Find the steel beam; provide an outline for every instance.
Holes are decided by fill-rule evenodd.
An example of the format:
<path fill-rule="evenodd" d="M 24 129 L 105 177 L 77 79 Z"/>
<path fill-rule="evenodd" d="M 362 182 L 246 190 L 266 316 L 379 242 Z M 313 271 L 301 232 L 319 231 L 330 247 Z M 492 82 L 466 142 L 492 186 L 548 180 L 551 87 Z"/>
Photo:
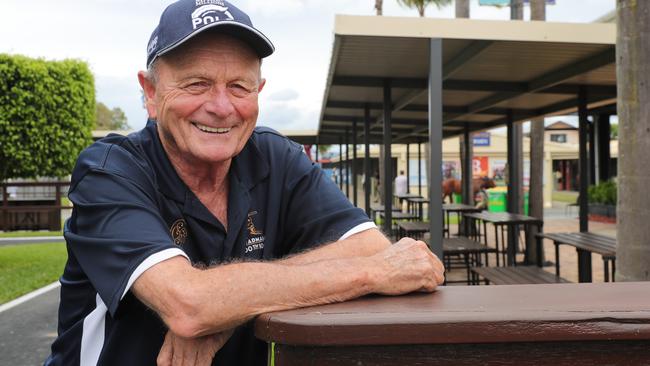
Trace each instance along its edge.
<path fill-rule="evenodd" d="M 365 178 L 364 183 L 364 196 L 365 210 L 368 217 L 372 216 L 371 215 L 370 208 L 371 180 L 370 151 L 370 142 L 369 138 L 370 124 L 370 111 L 367 106 L 364 110 L 364 174 Z"/>
<path fill-rule="evenodd" d="M 428 88 L 429 92 L 429 137 L 430 151 L 429 162 L 430 166 L 429 171 L 429 205 L 430 247 L 433 253 L 441 259 L 443 258 L 443 252 L 442 243 L 443 237 L 442 196 L 442 174 L 441 170 L 442 154 L 442 122 L 443 118 L 442 83 L 443 74 L 442 51 L 442 39 L 430 39 L 430 63 Z"/>
<path fill-rule="evenodd" d="M 347 127 L 345 130 L 345 180 L 346 184 L 345 185 L 346 195 L 349 200 L 350 196 L 350 175 L 349 173 L 350 169 L 349 148 L 349 130 Z"/>
<path fill-rule="evenodd" d="M 384 232 L 392 238 L 392 201 L 393 199 L 392 184 L 393 179 L 391 146 L 392 142 L 391 121 L 392 117 L 392 80 L 386 78 L 383 85 L 383 103 L 384 101 L 383 119 L 384 137 L 383 135 L 384 153 L 384 167 L 382 187 L 384 200 Z"/>
<path fill-rule="evenodd" d="M 519 187 L 521 183 L 519 180 L 519 166 L 516 154 L 517 148 L 517 137 L 515 131 L 514 121 L 511 112 L 507 117 L 507 155 L 508 177 L 508 187 L 507 202 L 508 212 L 513 213 L 519 213 Z M 516 259 L 516 253 L 518 238 L 518 229 L 512 226 L 508 229 L 507 248 L 507 264 L 510 266 L 515 265 Z"/>
<path fill-rule="evenodd" d="M 579 202 L 579 224 L 580 232 L 588 232 L 588 185 L 589 181 L 588 176 L 587 135 L 588 123 L 587 96 L 586 89 L 582 88 L 578 96 L 579 136 L 579 185 L 580 189 Z"/>
<path fill-rule="evenodd" d="M 357 167 L 357 120 L 353 121 L 352 134 L 352 144 L 353 148 L 352 153 L 353 154 L 352 159 L 352 172 L 353 194 L 353 203 L 355 207 L 358 206 L 358 197 L 357 176 L 358 176 Z"/>

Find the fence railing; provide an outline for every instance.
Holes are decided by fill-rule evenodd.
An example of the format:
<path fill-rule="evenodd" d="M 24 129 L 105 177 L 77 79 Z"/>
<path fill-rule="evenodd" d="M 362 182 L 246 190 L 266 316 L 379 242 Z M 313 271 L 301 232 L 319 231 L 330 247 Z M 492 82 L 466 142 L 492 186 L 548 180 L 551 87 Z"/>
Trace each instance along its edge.
<path fill-rule="evenodd" d="M 62 200 L 70 185 L 70 181 L 57 181 L 53 182 L 10 182 L 0 183 L 0 189 L 2 197 L 2 205 L 0 205 L 0 230 L 6 231 L 23 230 L 50 230 L 55 231 L 61 229 L 61 210 L 72 209 L 71 205 L 63 204 Z"/>

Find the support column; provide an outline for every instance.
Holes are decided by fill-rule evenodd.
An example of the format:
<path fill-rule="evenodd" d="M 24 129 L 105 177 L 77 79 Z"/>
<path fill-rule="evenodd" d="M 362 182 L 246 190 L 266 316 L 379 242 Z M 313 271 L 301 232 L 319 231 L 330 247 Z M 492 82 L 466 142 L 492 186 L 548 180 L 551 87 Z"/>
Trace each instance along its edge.
<path fill-rule="evenodd" d="M 384 232 L 388 235 L 392 236 L 392 209 L 393 195 L 392 184 L 393 180 L 392 157 L 391 149 L 392 139 L 391 123 L 392 115 L 392 99 L 391 80 L 387 78 L 384 82 L 383 95 L 383 133 L 384 155 L 384 164 L 383 181 L 381 184 L 384 200 L 384 215 L 385 219 L 384 224 Z"/>
<path fill-rule="evenodd" d="M 582 85 L 579 90 L 578 99 L 579 131 L 579 185 L 580 189 L 579 206 L 579 222 L 580 232 L 588 232 L 588 182 L 589 184 L 588 174 L 587 138 L 588 128 L 587 101 L 586 88 Z"/>
<path fill-rule="evenodd" d="M 473 152 L 472 145 L 473 143 L 471 134 L 466 126 L 463 135 L 463 157 L 464 159 L 462 169 L 462 188 L 463 204 L 472 205 L 474 204 L 473 189 Z"/>
<path fill-rule="evenodd" d="M 315 162 L 318 163 L 319 159 L 319 154 L 318 145 L 313 145 L 315 149 Z"/>
<path fill-rule="evenodd" d="M 588 148 L 589 170 L 589 184 L 595 185 L 597 177 L 596 174 L 596 151 L 595 147 L 596 141 L 595 137 L 596 125 L 596 120 L 595 116 L 592 116 L 592 121 L 588 123 L 588 137 L 589 143 Z"/>
<path fill-rule="evenodd" d="M 598 115 L 596 133 L 596 139 L 598 147 L 597 149 L 598 177 L 601 182 L 607 181 L 612 177 L 609 169 L 611 157 L 610 146 L 610 136 L 611 132 L 610 115 L 606 114 Z"/>
<path fill-rule="evenodd" d="M 339 168 L 338 179 L 339 187 L 343 192 L 343 150 L 342 139 L 343 138 L 339 137 Z"/>
<path fill-rule="evenodd" d="M 429 207 L 430 245 L 432 252 L 442 259 L 443 255 L 442 241 L 443 239 L 442 194 L 442 173 L 441 169 L 442 155 L 442 118 L 443 114 L 442 95 L 442 74 L 443 70 L 442 57 L 442 40 L 433 38 L 430 41 L 430 62 L 428 90 L 429 98 L 428 104 L 429 112 L 429 135 L 430 151 L 429 162 L 430 166 L 429 171 L 429 180 L 428 185 L 430 202 Z"/>
<path fill-rule="evenodd" d="M 349 173 L 350 169 L 349 148 L 349 130 L 347 127 L 345 130 L 345 183 L 346 181 L 345 188 L 346 196 L 350 199 L 350 175 Z"/>
<path fill-rule="evenodd" d="M 521 184 L 519 179 L 520 175 L 519 168 L 520 166 L 517 157 L 517 143 L 521 141 L 515 131 L 513 115 L 512 110 L 507 110 L 507 155 L 508 177 L 508 185 L 507 204 L 508 212 L 516 214 L 519 213 L 519 188 Z M 510 266 L 515 265 L 517 244 L 518 242 L 518 227 L 512 226 L 508 229 L 507 252 L 507 264 Z"/>
<path fill-rule="evenodd" d="M 406 169 L 407 185 L 407 189 L 406 193 L 410 193 L 410 181 L 409 183 L 410 177 L 410 145 L 408 142 L 406 145 Z"/>
<path fill-rule="evenodd" d="M 357 162 L 357 121 L 355 120 L 353 121 L 352 138 L 353 153 L 352 162 L 352 178 L 353 186 L 352 184 L 353 192 L 353 202 L 354 206 L 358 206 L 358 193 L 357 178 L 358 174 L 356 160 Z"/>
<path fill-rule="evenodd" d="M 418 141 L 418 193 L 421 197 L 422 195 L 422 191 L 421 174 L 422 176 L 421 167 L 422 156 L 421 149 L 421 141 Z"/>
<path fill-rule="evenodd" d="M 369 108 L 366 104 L 364 111 L 364 146 L 365 150 L 364 159 L 364 173 L 365 177 L 364 184 L 364 194 L 365 210 L 369 218 L 371 214 L 370 210 L 371 182 L 372 176 L 370 162 L 370 147 L 369 149 L 370 142 L 369 138 L 370 132 L 370 113 Z"/>

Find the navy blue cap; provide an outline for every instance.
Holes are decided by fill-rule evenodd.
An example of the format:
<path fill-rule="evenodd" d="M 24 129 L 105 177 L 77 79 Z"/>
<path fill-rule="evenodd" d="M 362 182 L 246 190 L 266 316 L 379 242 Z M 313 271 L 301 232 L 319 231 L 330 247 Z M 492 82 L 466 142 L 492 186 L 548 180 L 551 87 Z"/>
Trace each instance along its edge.
<path fill-rule="evenodd" d="M 274 53 L 274 46 L 268 38 L 254 27 L 248 15 L 227 1 L 219 0 L 180 0 L 168 6 L 162 14 L 158 25 L 152 34 L 147 47 L 147 68 L 151 65 L 156 58 L 172 50 L 203 31 L 210 29 L 217 29 L 222 33 L 229 34 L 242 40 L 251 46 L 262 59 Z"/>

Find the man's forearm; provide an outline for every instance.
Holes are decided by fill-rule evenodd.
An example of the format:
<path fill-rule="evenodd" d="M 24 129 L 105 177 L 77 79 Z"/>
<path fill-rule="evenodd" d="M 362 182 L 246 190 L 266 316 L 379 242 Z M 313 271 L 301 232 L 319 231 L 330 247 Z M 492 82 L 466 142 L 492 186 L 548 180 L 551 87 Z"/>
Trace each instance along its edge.
<path fill-rule="evenodd" d="M 175 306 L 163 307 L 150 304 L 163 318 L 168 325 L 175 333 L 185 337 L 194 337 L 211 334 L 235 327 L 262 313 L 343 301 L 364 295 L 374 291 L 370 279 L 377 276 L 370 273 L 373 267 L 371 259 L 364 257 L 331 260 L 324 260 L 305 265 L 287 265 L 280 262 L 262 263 L 237 263 L 213 268 L 207 270 L 187 269 L 175 279 L 183 285 L 173 287 L 170 292 L 161 295 L 176 302 Z"/>
<path fill-rule="evenodd" d="M 301 253 L 285 258 L 280 261 L 282 264 L 293 265 L 299 265 L 313 263 L 320 261 L 327 260 L 349 258 L 370 256 L 379 252 L 391 245 L 390 241 L 377 229 L 369 229 L 351 236 L 343 240 L 327 244 L 315 249 Z"/>

